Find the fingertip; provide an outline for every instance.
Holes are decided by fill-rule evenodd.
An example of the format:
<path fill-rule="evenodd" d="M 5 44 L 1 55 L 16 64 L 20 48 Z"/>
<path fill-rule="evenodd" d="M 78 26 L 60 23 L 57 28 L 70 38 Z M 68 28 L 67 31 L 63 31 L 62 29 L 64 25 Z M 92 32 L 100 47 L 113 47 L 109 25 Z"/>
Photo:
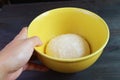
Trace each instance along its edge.
<path fill-rule="evenodd" d="M 33 37 L 32 37 L 36 46 L 38 46 L 42 45 L 42 43 L 39 37 L 35 36 Z"/>
<path fill-rule="evenodd" d="M 27 27 L 23 27 L 19 33 L 14 39 L 15 40 L 22 39 L 26 39 L 27 37 Z"/>
<path fill-rule="evenodd" d="M 19 32 L 22 33 L 27 32 L 27 27 L 23 27 L 21 31 Z"/>
<path fill-rule="evenodd" d="M 27 39 L 27 41 L 31 42 L 33 46 L 38 46 L 42 45 L 42 43 L 40 39 L 38 38 L 40 37 L 34 36 L 32 37 Z"/>
<path fill-rule="evenodd" d="M 28 27 L 23 27 L 23 30 L 27 31 Z"/>

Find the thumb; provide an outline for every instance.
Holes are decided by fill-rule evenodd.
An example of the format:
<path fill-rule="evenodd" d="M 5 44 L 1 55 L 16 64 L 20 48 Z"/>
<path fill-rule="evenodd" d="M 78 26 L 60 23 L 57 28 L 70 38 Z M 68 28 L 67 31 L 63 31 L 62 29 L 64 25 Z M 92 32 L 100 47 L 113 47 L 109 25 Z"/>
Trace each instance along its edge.
<path fill-rule="evenodd" d="M 26 27 L 22 28 L 22 29 L 19 33 L 15 38 L 14 40 L 22 39 L 26 39 L 27 37 L 27 27 Z"/>
<path fill-rule="evenodd" d="M 28 38 L 26 39 L 26 43 L 31 44 L 33 47 L 42 45 L 42 43 L 38 37 L 34 36 L 35 37 Z"/>

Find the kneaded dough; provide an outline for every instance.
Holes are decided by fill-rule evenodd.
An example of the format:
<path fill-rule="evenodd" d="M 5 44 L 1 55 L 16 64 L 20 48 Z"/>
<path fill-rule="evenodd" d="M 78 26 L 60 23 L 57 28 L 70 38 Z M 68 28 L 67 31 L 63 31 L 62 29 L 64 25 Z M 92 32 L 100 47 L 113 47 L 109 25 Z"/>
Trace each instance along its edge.
<path fill-rule="evenodd" d="M 64 59 L 77 58 L 82 57 L 90 54 L 90 49 L 89 45 L 86 40 L 82 37 L 76 34 L 65 34 L 58 36 L 49 41 L 49 42 L 46 47 L 46 53 L 47 55 L 59 58 L 66 58 Z"/>

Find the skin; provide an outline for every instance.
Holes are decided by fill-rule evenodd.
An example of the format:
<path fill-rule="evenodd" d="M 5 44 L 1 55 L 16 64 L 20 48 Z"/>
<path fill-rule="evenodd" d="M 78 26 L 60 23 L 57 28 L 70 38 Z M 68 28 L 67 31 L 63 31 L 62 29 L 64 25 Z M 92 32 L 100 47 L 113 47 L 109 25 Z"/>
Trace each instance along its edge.
<path fill-rule="evenodd" d="M 25 28 L 27 27 L 23 28 L 17 36 L 7 45 L 0 51 L 0 80 L 13 80 L 17 79 L 24 70 L 31 70 L 46 71 L 48 70 L 45 66 L 39 65 L 32 63 L 29 62 L 30 59 L 33 53 L 34 49 L 34 47 L 39 46 L 42 44 L 39 38 L 34 36 L 35 37 L 27 38 L 27 28 Z"/>

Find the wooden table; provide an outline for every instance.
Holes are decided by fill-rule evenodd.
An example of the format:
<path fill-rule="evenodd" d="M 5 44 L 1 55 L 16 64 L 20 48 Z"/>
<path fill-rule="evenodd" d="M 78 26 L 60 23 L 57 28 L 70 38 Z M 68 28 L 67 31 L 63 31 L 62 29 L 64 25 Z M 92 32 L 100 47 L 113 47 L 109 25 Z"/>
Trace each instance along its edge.
<path fill-rule="evenodd" d="M 11 41 L 20 30 L 22 27 L 26 26 L 30 25 L 29 24 L 32 20 L 34 18 L 41 13 L 50 9 L 56 8 L 59 7 L 63 7 L 67 6 L 78 7 L 84 8 L 92 11 L 100 15 L 107 23 L 110 29 L 111 36 L 108 44 L 100 58 L 98 59 L 96 63 L 89 68 L 81 72 L 80 72 L 73 74 L 65 74 L 56 72 L 49 70 L 51 71 L 46 72 L 28 71 L 23 72 L 23 74 L 16 80 L 120 80 L 120 1 L 119 3 L 109 4 L 102 4 L 97 3 L 97 5 L 93 3 L 84 2 L 76 1 L 66 1 L 62 2 L 45 2 L 37 3 L 25 4 L 21 4 L 5 5 L 0 12 L 0 49 L 2 49 L 7 43 Z"/>

